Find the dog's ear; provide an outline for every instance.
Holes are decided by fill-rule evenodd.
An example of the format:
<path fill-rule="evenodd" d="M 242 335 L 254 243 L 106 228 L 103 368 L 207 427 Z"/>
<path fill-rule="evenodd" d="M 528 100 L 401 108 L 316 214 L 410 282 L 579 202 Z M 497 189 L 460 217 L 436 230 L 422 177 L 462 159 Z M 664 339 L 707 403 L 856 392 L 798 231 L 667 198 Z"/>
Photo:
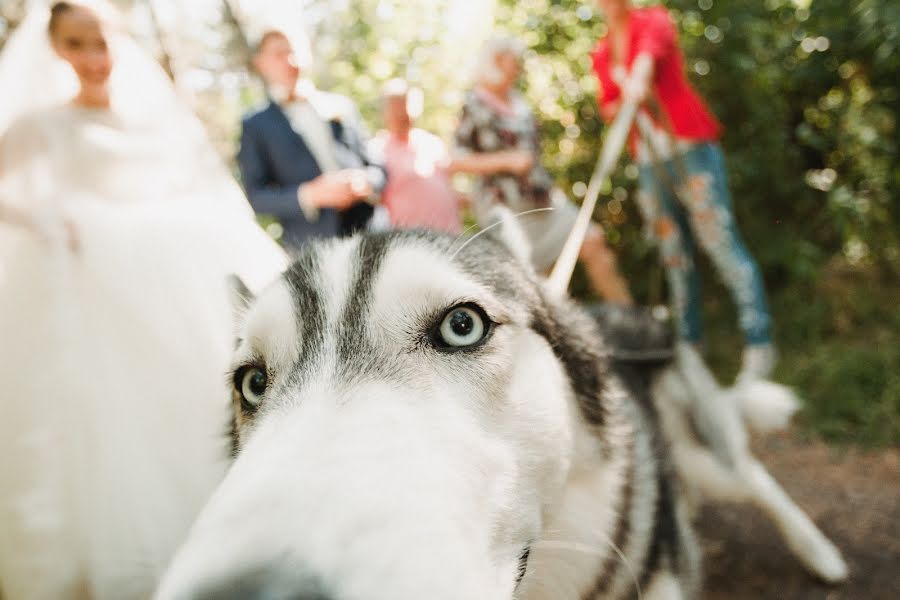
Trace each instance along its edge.
<path fill-rule="evenodd" d="M 490 229 L 490 235 L 503 244 L 516 259 L 524 266 L 531 268 L 531 245 L 516 215 L 503 205 L 495 205 L 489 213 Z"/>
<path fill-rule="evenodd" d="M 238 320 L 244 314 L 251 303 L 256 298 L 250 290 L 244 283 L 240 277 L 235 274 L 231 274 L 226 278 L 233 313 Z"/>

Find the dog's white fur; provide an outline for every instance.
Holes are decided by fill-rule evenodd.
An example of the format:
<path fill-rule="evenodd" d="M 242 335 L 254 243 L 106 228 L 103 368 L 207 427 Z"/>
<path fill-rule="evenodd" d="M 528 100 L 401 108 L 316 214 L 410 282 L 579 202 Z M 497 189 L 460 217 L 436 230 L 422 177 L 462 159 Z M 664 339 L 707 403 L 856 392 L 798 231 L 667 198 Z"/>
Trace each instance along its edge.
<path fill-rule="evenodd" d="M 778 431 L 787 428 L 793 416 L 800 409 L 800 404 L 794 393 L 787 387 L 764 380 L 752 380 L 744 382 L 740 382 L 733 388 L 723 391 L 733 397 L 730 401 L 736 403 L 739 407 L 743 422 L 754 432 L 763 434 Z"/>
<path fill-rule="evenodd" d="M 604 564 L 616 564 L 597 599 L 627 597 L 637 588 L 647 600 L 693 598 L 696 557 L 689 531 L 680 531 L 685 568 L 663 561 L 641 581 L 632 557 L 646 557 L 654 532 L 659 478 L 666 472 L 636 404 L 613 382 L 607 392 L 613 411 L 602 438 L 579 407 L 570 378 L 547 339 L 532 329 L 524 305 L 503 297 L 427 245 L 400 242 L 388 252 L 372 283 L 360 336 L 377 341 L 373 356 L 387 347 L 399 349 L 385 365 L 360 365 L 363 375 L 349 371 L 340 356 L 347 351 L 346 308 L 356 292 L 349 274 L 360 273 L 357 238 L 324 246 L 318 267 L 323 337 L 301 368 L 294 364 L 304 343 L 305 318 L 286 279 L 278 280 L 253 302 L 243 319 L 234 365 L 264 361 L 271 380 L 259 415 L 240 424 L 241 450 L 233 467 L 201 515 L 157 592 L 161 600 L 216 598 L 234 578 L 264 579 L 269 598 L 333 598 L 352 600 L 472 599 L 577 600 L 594 588 Z M 697 356 L 682 348 L 677 362 L 656 381 L 654 395 L 676 468 L 696 498 L 755 502 L 770 514 L 805 565 L 826 580 L 840 580 L 847 572 L 840 555 L 749 453 L 741 413 L 766 415 L 753 421 L 763 428 L 779 424 L 793 405 L 783 389 L 754 386 L 728 391 L 720 389 Z M 477 302 L 496 324 L 489 351 L 475 359 L 420 350 L 409 341 L 427 315 L 463 302 Z M 622 516 L 614 500 L 625 486 L 633 490 L 627 517 L 630 529 L 620 548 L 613 540 L 615 524 Z M 693 434 L 689 420 L 699 407 L 709 420 L 700 429 L 725 426 L 712 450 Z M 518 586 L 516 576 L 522 548 L 530 548 L 526 575 Z M 675 481 L 674 511 L 679 524 L 687 510 Z M 632 454 L 623 454 L 614 441 L 632 440 Z M 760 390 L 767 393 L 764 412 L 757 409 Z M 307 596 L 294 595 L 296 589 L 312 589 Z"/>

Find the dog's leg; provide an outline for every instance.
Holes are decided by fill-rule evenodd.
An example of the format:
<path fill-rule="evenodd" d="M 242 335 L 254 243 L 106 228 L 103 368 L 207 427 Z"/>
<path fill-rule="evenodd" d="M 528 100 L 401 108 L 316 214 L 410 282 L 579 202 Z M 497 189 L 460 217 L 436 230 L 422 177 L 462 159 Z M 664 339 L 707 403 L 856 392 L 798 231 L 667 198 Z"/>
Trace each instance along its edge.
<path fill-rule="evenodd" d="M 750 492 L 744 484 L 736 477 L 735 473 L 723 467 L 713 454 L 699 445 L 689 443 L 674 445 L 672 449 L 675 466 L 680 478 L 690 490 L 689 494 L 691 513 L 696 515 L 698 506 L 705 501 L 732 502 L 739 503 L 751 500 Z"/>
<path fill-rule="evenodd" d="M 737 414 L 735 396 L 720 389 L 694 350 L 679 344 L 677 369 L 664 374 L 657 387 L 658 401 L 663 427 L 670 439 L 676 468 L 685 483 L 702 498 L 731 501 L 751 501 L 762 509 L 774 522 L 791 550 L 809 571 L 828 582 L 839 582 L 847 577 L 848 569 L 836 547 L 826 538 L 749 451 L 742 421 Z M 691 415 L 691 420 L 698 429 L 705 446 L 694 444 L 683 414 L 679 415 L 679 408 Z M 773 404 L 784 409 L 772 412 L 789 415 L 793 406 L 794 398 L 782 395 L 787 401 Z M 779 399 L 780 387 L 771 384 L 772 389 L 743 389 L 742 392 L 774 392 L 766 395 Z M 766 419 L 769 429 L 778 419 Z"/>
<path fill-rule="evenodd" d="M 685 600 L 692 597 L 683 590 L 678 578 L 671 571 L 667 570 L 656 574 L 651 578 L 648 586 L 642 595 L 643 600 Z"/>
<path fill-rule="evenodd" d="M 674 462 L 679 475 L 693 493 L 698 494 L 701 500 L 736 502 L 750 501 L 758 506 L 772 519 L 790 549 L 810 572 L 828 582 L 840 582 L 848 576 L 848 569 L 838 550 L 821 532 L 806 514 L 802 511 L 756 459 L 748 454 L 737 468 L 737 473 L 725 469 L 712 454 L 700 446 L 689 444 L 673 445 Z"/>
<path fill-rule="evenodd" d="M 676 357 L 675 365 L 690 395 L 688 409 L 693 423 L 702 440 L 723 464 L 730 467 L 734 465 L 740 456 L 746 453 L 747 437 L 740 413 L 734 399 L 721 388 L 697 351 L 688 343 L 681 342 L 676 345 L 675 353 Z"/>
<path fill-rule="evenodd" d="M 692 401 L 690 387 L 679 370 L 670 368 L 661 374 L 654 387 L 653 393 L 662 428 L 670 444 L 674 466 L 685 488 L 684 493 L 691 515 L 696 517 L 703 502 L 709 500 L 740 502 L 749 500 L 747 486 L 707 447 L 698 443 L 692 429 L 689 415 Z"/>
<path fill-rule="evenodd" d="M 748 453 L 741 458 L 733 471 L 724 467 L 714 455 L 703 447 L 688 441 L 682 441 L 672 445 L 674 463 L 681 479 L 690 490 L 688 496 L 695 504 L 698 500 L 711 500 L 731 502 L 752 502 L 762 509 L 773 521 L 790 549 L 810 572 L 828 582 L 840 582 L 848 576 L 848 569 L 838 550 L 821 532 L 804 512 L 798 507 L 758 460 Z M 696 504 L 690 507 L 696 511 Z"/>
<path fill-rule="evenodd" d="M 748 454 L 737 467 L 738 474 L 747 486 L 753 502 L 770 516 L 780 531 L 790 549 L 809 571 L 827 582 L 834 583 L 842 581 L 848 576 L 848 568 L 839 551 L 822 533 L 811 520 L 791 499 L 783 489 L 757 460 Z"/>

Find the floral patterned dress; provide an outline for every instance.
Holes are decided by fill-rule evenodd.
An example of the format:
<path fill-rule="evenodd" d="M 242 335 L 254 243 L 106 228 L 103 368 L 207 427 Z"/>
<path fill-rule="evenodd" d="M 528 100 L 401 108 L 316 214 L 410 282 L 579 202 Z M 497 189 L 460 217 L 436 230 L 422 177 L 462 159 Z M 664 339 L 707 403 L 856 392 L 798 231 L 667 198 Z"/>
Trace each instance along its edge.
<path fill-rule="evenodd" d="M 537 269 L 544 270 L 552 266 L 559 254 L 577 215 L 577 209 L 554 184 L 552 177 L 541 163 L 541 150 L 538 126 L 533 113 L 522 96 L 514 92 L 508 107 L 501 104 L 488 93 L 477 88 L 467 93 L 455 137 L 456 153 L 487 153 L 505 151 L 524 151 L 533 155 L 533 166 L 526 174 L 498 173 L 476 178 L 472 195 L 472 204 L 476 219 L 482 227 L 490 222 L 489 210 L 497 204 L 505 205 L 515 214 L 541 208 L 553 208 L 552 211 L 534 213 L 522 217 L 520 222 L 532 244 L 532 259 Z"/>

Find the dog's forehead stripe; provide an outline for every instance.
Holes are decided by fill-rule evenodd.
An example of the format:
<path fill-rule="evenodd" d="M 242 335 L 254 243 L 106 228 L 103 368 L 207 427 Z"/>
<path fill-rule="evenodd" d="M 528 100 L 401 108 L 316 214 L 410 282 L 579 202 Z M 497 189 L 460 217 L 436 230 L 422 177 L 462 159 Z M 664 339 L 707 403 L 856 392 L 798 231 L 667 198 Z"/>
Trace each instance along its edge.
<path fill-rule="evenodd" d="M 419 231 L 403 231 L 309 244 L 302 250 L 284 276 L 288 288 L 293 296 L 300 343 L 292 363 L 294 374 L 303 379 L 315 368 L 351 370 L 344 374 L 354 377 L 369 372 L 372 360 L 376 360 L 378 341 L 372 339 L 371 322 L 374 310 L 388 298 L 406 298 L 412 290 L 404 281 L 430 280 L 435 286 L 425 285 L 448 303 L 470 296 L 503 322 L 514 313 L 516 321 L 525 324 L 534 301 L 531 283 L 500 245 L 481 239 L 456 255 L 454 242 L 450 237 Z M 386 276 L 395 283 L 388 297 L 379 289 Z M 385 272 L 399 268 L 403 272 Z M 380 308 L 378 314 L 388 314 Z"/>
<path fill-rule="evenodd" d="M 326 318 L 323 299 L 319 283 L 319 255 L 312 247 L 307 246 L 284 276 L 294 297 L 294 306 L 302 333 L 301 338 L 302 344 L 299 350 L 301 356 L 310 355 L 315 348 L 321 345 L 324 337 Z"/>
<path fill-rule="evenodd" d="M 306 245 L 284 277 L 294 297 L 294 307 L 302 334 L 302 343 L 293 365 L 296 374 L 302 376 L 324 356 L 323 351 L 337 360 L 330 365 L 358 364 L 358 357 L 365 354 L 366 337 L 365 332 L 366 317 L 371 299 L 371 291 L 391 242 L 391 236 L 376 235 Z"/>
<path fill-rule="evenodd" d="M 372 296 L 372 287 L 377 278 L 390 244 L 390 239 L 386 236 L 369 236 L 361 238 L 357 250 L 357 259 L 354 263 L 354 270 L 348 298 L 338 328 L 338 359 L 348 365 L 352 354 L 359 354 L 366 343 L 365 327 L 366 317 Z"/>

